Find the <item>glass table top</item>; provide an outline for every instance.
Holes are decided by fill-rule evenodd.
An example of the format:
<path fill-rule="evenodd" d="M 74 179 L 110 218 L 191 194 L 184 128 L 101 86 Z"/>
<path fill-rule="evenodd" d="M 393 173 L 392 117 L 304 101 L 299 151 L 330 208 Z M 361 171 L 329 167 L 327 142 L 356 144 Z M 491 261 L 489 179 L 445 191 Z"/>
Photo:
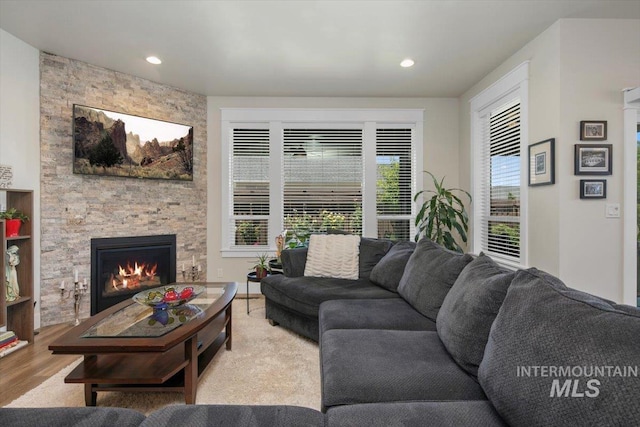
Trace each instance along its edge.
<path fill-rule="evenodd" d="M 118 337 L 158 337 L 164 335 L 196 318 L 202 317 L 207 309 L 224 294 L 225 285 L 208 285 L 200 295 L 186 304 L 173 308 L 154 311 L 151 307 L 139 304 L 135 302 L 117 311 L 89 328 L 86 332 L 80 336 L 83 338 Z"/>

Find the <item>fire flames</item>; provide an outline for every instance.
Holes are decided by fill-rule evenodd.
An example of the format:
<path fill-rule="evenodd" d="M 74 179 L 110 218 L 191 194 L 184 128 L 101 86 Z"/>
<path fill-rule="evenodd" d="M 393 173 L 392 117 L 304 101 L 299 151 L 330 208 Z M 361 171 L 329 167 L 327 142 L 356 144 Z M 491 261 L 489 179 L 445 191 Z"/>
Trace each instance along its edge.
<path fill-rule="evenodd" d="M 114 290 L 119 290 L 134 289 L 143 286 L 151 286 L 160 284 L 160 279 L 156 277 L 157 264 L 152 265 L 148 264 L 139 264 L 135 261 L 133 267 L 128 262 L 126 268 L 118 264 L 118 274 L 111 274 L 110 282 Z"/>

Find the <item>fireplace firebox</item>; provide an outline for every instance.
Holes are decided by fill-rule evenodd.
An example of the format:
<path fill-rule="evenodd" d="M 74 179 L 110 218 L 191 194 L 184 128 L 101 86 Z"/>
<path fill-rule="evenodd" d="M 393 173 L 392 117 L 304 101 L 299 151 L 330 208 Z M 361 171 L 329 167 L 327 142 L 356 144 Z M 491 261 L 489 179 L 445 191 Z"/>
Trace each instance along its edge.
<path fill-rule="evenodd" d="M 143 290 L 176 282 L 176 235 L 155 235 L 153 236 L 144 236 L 91 239 L 91 316 L 120 302 Z"/>

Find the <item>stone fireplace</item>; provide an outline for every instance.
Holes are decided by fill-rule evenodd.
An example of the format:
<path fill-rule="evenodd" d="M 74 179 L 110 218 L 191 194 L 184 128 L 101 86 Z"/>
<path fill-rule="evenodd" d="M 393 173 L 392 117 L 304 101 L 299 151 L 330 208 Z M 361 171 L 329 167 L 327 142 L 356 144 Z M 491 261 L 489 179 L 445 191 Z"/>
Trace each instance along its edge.
<path fill-rule="evenodd" d="M 122 301 L 143 290 L 176 282 L 176 234 L 165 235 L 106 238 L 91 239 L 91 306 L 91 316 Z"/>

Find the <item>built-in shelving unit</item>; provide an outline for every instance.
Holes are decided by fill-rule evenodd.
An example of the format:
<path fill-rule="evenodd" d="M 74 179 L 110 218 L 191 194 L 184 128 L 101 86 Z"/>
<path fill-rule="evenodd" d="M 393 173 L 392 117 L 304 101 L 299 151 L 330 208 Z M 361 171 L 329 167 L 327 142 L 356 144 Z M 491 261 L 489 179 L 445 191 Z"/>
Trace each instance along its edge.
<path fill-rule="evenodd" d="M 34 339 L 34 287 L 33 256 L 32 226 L 33 210 L 33 192 L 29 190 L 0 189 L 6 196 L 7 209 L 15 208 L 27 215 L 31 219 L 21 225 L 20 236 L 7 237 L 6 234 L 4 221 L 0 220 L 0 327 L 4 327 L 8 330 L 14 331 L 20 340 L 32 343 Z M 18 246 L 20 262 L 16 267 L 20 291 L 17 299 L 13 301 L 6 301 L 6 254 L 7 248 L 12 245 Z"/>

